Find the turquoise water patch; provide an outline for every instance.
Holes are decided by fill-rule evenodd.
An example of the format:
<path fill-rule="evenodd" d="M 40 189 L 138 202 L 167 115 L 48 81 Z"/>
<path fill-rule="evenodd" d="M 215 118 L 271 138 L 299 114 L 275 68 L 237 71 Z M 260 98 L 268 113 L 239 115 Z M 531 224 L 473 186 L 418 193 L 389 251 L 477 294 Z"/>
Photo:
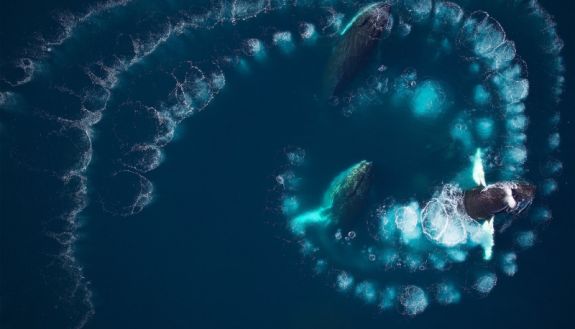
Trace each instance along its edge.
<path fill-rule="evenodd" d="M 424 118 L 436 118 L 446 109 L 446 93 L 440 83 L 430 80 L 425 80 L 416 89 L 410 103 L 411 110 L 416 116 Z"/>

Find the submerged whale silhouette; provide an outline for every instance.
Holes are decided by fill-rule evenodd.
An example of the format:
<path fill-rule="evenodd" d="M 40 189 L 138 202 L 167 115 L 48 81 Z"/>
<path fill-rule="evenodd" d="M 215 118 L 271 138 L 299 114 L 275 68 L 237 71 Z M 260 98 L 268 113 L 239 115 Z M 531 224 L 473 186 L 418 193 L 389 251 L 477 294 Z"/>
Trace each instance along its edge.
<path fill-rule="evenodd" d="M 339 96 L 349 85 L 355 77 L 364 66 L 373 52 L 379 40 L 388 35 L 391 29 L 392 23 L 392 18 L 390 12 L 390 5 L 379 2 L 367 6 L 361 9 L 350 21 L 340 33 L 340 38 L 328 62 L 325 81 L 325 97 L 330 98 L 334 96 Z"/>
<path fill-rule="evenodd" d="M 340 226 L 349 227 L 355 222 L 357 222 L 358 218 L 367 207 L 367 199 L 372 182 L 373 163 L 366 161 L 361 161 L 339 175 L 334 179 L 325 195 L 325 204 L 330 205 L 327 209 L 331 218 L 335 220 Z"/>

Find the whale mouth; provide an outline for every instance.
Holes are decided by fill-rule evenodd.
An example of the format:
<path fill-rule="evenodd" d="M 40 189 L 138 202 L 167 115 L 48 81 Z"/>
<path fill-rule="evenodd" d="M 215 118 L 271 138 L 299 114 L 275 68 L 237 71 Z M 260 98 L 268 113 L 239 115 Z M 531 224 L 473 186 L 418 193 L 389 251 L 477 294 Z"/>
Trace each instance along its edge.
<path fill-rule="evenodd" d="M 529 200 L 524 200 L 520 202 L 518 202 L 516 207 L 510 211 L 510 213 L 516 216 L 521 214 L 522 213 L 528 208 L 529 208 L 532 203 L 533 203 L 533 199 L 527 199 Z"/>
<path fill-rule="evenodd" d="M 512 197 L 517 203 L 515 207 L 508 212 L 514 215 L 519 215 L 525 211 L 533 202 L 536 189 L 533 185 L 525 183 L 521 183 L 516 187 L 512 189 Z"/>
<path fill-rule="evenodd" d="M 381 23 L 381 20 L 388 19 L 390 5 L 382 2 L 377 2 L 366 6 L 359 11 L 347 24 L 339 33 L 340 36 L 344 36 L 354 25 L 360 26 L 364 26 L 369 23 Z M 382 30 L 382 27 L 374 24 L 372 27 L 377 30 Z"/>

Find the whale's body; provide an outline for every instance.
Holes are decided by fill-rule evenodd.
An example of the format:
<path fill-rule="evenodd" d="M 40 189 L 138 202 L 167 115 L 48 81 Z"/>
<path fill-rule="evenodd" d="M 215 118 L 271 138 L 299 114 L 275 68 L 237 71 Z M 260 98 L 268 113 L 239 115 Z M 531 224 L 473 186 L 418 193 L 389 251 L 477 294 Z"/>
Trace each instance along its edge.
<path fill-rule="evenodd" d="M 341 226 L 348 227 L 357 222 L 357 218 L 367 206 L 366 204 L 370 188 L 372 184 L 372 163 L 367 161 L 361 161 L 337 176 L 332 182 L 324 197 L 325 204 L 328 205 L 327 209 L 329 216 Z"/>
<path fill-rule="evenodd" d="M 372 163 L 367 161 L 361 161 L 342 172 L 332 180 L 330 186 L 324 194 L 322 204 L 317 208 L 303 213 L 293 218 L 291 225 L 293 231 L 297 234 L 304 234 L 309 226 L 328 226 L 333 224 L 336 228 L 353 229 L 364 212 L 367 208 L 367 201 L 372 183 Z"/>
<path fill-rule="evenodd" d="M 340 95 L 349 85 L 353 79 L 366 64 L 380 39 L 387 35 L 391 29 L 392 21 L 390 13 L 390 5 L 382 3 L 375 3 L 362 8 L 340 33 L 340 39 L 335 48 L 328 62 L 325 85 L 325 93 L 327 98 Z"/>

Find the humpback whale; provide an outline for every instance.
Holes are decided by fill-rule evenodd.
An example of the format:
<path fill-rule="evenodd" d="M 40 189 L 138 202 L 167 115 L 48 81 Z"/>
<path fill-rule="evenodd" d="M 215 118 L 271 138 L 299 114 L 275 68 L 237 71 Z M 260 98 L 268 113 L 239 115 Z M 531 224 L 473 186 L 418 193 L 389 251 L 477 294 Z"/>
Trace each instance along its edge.
<path fill-rule="evenodd" d="M 299 215 L 294 218 L 291 223 L 291 227 L 296 234 L 303 234 L 310 225 L 329 225 L 334 224 L 341 228 L 350 229 L 355 224 L 367 207 L 367 200 L 370 188 L 372 184 L 372 163 L 367 161 L 361 161 L 341 173 L 333 179 L 323 196 L 323 200 L 321 206 L 317 208 Z"/>
<path fill-rule="evenodd" d="M 340 38 L 328 62 L 326 75 L 325 88 L 325 96 L 329 98 L 340 95 L 351 82 L 365 64 L 374 50 L 379 40 L 388 35 L 392 26 L 392 18 L 390 12 L 390 5 L 380 2 L 365 6 L 350 21 L 340 33 Z"/>
<path fill-rule="evenodd" d="M 365 161 L 361 161 L 337 176 L 332 182 L 324 197 L 324 204 L 329 205 L 326 209 L 332 219 L 341 226 L 348 227 L 358 220 L 356 219 L 366 207 L 366 203 L 370 188 L 372 184 L 372 178 L 373 167 L 372 162 Z"/>
<path fill-rule="evenodd" d="M 478 187 L 464 192 L 463 204 L 466 212 L 471 218 L 478 220 L 487 220 L 500 213 L 509 213 L 513 215 L 517 215 L 523 212 L 533 202 L 535 191 L 535 186 L 524 182 L 499 182 L 490 185 Z"/>

